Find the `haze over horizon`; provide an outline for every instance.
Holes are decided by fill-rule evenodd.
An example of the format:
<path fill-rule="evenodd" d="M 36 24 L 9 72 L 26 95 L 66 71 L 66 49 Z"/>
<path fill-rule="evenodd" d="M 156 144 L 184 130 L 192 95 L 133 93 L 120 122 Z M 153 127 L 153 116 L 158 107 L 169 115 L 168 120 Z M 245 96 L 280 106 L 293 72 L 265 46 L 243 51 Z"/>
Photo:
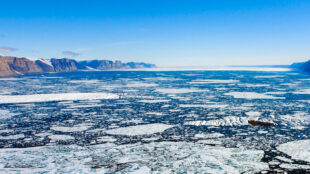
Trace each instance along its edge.
<path fill-rule="evenodd" d="M 289 0 L 256 0 L 252 1 L 240 0 L 231 1 L 227 0 L 161 1 L 144 1 L 134 0 L 129 2 L 120 0 L 110 1 L 59 1 L 19 1 L 13 0 L 1 2 L 2 9 L 0 13 L 0 55 L 8 55 L 24 57 L 38 57 L 42 58 L 61 57 L 70 57 L 78 60 L 93 59 L 112 59 L 124 61 L 146 62 L 153 63 L 159 66 L 203 66 L 226 65 L 259 65 L 288 64 L 308 60 L 310 56 L 310 51 L 308 42 L 310 38 L 310 1 L 302 0 L 297 1 Z"/>

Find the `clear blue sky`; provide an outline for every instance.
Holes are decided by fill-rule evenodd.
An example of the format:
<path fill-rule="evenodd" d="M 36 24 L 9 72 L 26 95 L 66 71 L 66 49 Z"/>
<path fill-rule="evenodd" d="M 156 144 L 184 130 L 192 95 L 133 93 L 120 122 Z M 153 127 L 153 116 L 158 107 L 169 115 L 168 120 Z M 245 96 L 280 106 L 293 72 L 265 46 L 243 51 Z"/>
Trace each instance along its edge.
<path fill-rule="evenodd" d="M 0 55 L 7 55 L 48 58 L 53 57 L 72 57 L 78 59 L 116 59 L 124 61 L 141 61 L 154 63 L 161 66 L 193 66 L 226 65 L 281 64 L 289 64 L 295 61 L 302 61 L 310 59 L 310 0 L 304 0 L 186 0 L 121 0 L 97 1 L 89 0 L 85 1 L 75 0 L 30 0 L 24 1 L 6 0 L 0 2 L 1 6 L 0 15 Z"/>

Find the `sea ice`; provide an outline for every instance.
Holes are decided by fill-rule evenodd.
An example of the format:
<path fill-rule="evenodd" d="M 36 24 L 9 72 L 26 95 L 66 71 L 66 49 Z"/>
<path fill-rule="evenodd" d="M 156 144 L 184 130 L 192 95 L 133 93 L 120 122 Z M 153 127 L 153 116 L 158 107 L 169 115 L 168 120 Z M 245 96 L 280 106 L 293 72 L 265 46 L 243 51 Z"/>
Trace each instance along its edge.
<path fill-rule="evenodd" d="M 298 91 L 292 93 L 296 94 L 310 94 L 310 88 L 306 89 L 305 89 Z"/>
<path fill-rule="evenodd" d="M 166 81 L 171 81 L 182 80 L 184 80 L 179 78 L 165 77 L 156 77 L 152 78 L 142 78 L 145 80 L 151 80 Z"/>
<path fill-rule="evenodd" d="M 98 137 L 97 140 L 99 142 L 115 142 L 117 139 L 114 138 L 109 136 L 104 136 L 102 137 Z"/>
<path fill-rule="evenodd" d="M 293 158 L 293 159 L 306 161 L 309 162 L 310 162 L 310 140 L 308 139 L 306 140 L 302 140 L 294 141 L 282 144 L 277 147 L 278 150 L 283 152 L 287 154 Z"/>
<path fill-rule="evenodd" d="M 188 83 L 193 84 L 210 84 L 225 83 L 237 83 L 240 81 L 238 80 L 226 80 L 210 79 L 197 79 L 199 80 L 195 80 Z"/>
<path fill-rule="evenodd" d="M 76 125 L 72 127 L 56 126 L 51 126 L 53 127 L 49 128 L 55 131 L 66 132 L 77 132 L 84 131 L 91 127 L 91 125 L 83 124 L 79 124 L 81 125 Z"/>
<path fill-rule="evenodd" d="M 306 165 L 291 164 L 283 163 L 284 164 L 280 164 L 281 169 L 282 168 L 289 169 L 302 169 L 307 170 L 308 169 L 309 171 L 310 167 L 310 166 Z"/>
<path fill-rule="evenodd" d="M 5 136 L 0 136 L 0 140 L 4 140 L 17 139 L 24 138 L 25 137 L 24 134 L 19 134 L 15 135 L 11 135 Z"/>
<path fill-rule="evenodd" d="M 42 102 L 54 101 L 73 100 L 88 100 L 107 99 L 117 99 L 119 95 L 107 93 L 59 93 L 57 94 L 43 94 L 23 95 L 0 95 L 0 103 L 23 103 Z"/>
<path fill-rule="evenodd" d="M 5 110 L 0 110 L 0 119 L 8 119 L 15 115 L 17 114 L 11 113 L 9 112 L 11 111 Z"/>
<path fill-rule="evenodd" d="M 144 87 L 155 87 L 159 85 L 152 83 L 135 82 L 134 83 L 130 83 L 125 86 L 128 87 L 137 87 L 135 88 Z"/>
<path fill-rule="evenodd" d="M 137 102 L 146 103 L 159 103 L 166 102 L 164 103 L 171 101 L 169 100 L 140 100 Z"/>
<path fill-rule="evenodd" d="M 205 89 L 205 90 L 198 89 L 192 88 L 158 88 L 160 89 L 156 89 L 156 91 L 164 94 L 176 94 L 189 93 L 200 92 L 204 92 L 209 91 Z"/>
<path fill-rule="evenodd" d="M 308 125 L 310 124 L 310 117 L 309 113 L 305 112 L 296 112 L 292 115 L 282 115 L 281 114 L 280 119 L 283 125 L 284 124 L 293 126 L 297 126 Z"/>
<path fill-rule="evenodd" d="M 164 114 L 160 112 L 148 112 L 144 114 L 148 115 L 159 116 L 163 116 Z"/>
<path fill-rule="evenodd" d="M 246 87 L 268 87 L 271 85 L 267 84 L 239 84 L 239 86 Z"/>
<path fill-rule="evenodd" d="M 48 137 L 53 141 L 63 141 L 74 140 L 74 137 L 73 137 L 69 135 L 49 135 Z"/>
<path fill-rule="evenodd" d="M 178 107 L 185 108 L 192 108 L 196 107 L 205 108 L 225 108 L 229 106 L 230 105 L 224 104 L 209 105 L 201 104 L 182 104 Z"/>
<path fill-rule="evenodd" d="M 201 140 L 197 141 L 197 143 L 204 144 L 208 144 L 221 145 L 222 143 L 223 142 L 216 140 L 212 139 L 208 139 L 206 140 Z"/>
<path fill-rule="evenodd" d="M 274 78 L 285 77 L 282 75 L 265 75 L 261 76 L 254 76 L 254 78 Z"/>
<path fill-rule="evenodd" d="M 250 117 L 258 117 L 262 114 L 260 112 L 254 111 L 251 111 L 244 113 Z"/>
<path fill-rule="evenodd" d="M 187 125 L 202 126 L 236 126 L 247 125 L 248 123 L 248 118 L 242 117 L 228 116 L 221 119 L 205 121 L 192 121 L 186 122 L 183 124 Z"/>
<path fill-rule="evenodd" d="M 223 137 L 224 135 L 220 133 L 213 133 L 209 134 L 197 134 L 196 133 L 195 138 L 200 138 L 204 139 L 215 138 Z"/>
<path fill-rule="evenodd" d="M 159 133 L 164 131 L 169 128 L 174 127 L 174 125 L 170 125 L 157 123 L 155 124 L 149 124 L 133 126 L 117 128 L 115 129 L 111 129 L 106 131 L 107 134 L 116 135 L 124 135 L 131 136 L 142 135 L 146 135 L 150 134 Z"/>
<path fill-rule="evenodd" d="M 68 83 L 72 83 L 83 84 L 91 84 L 100 83 L 100 81 L 98 80 L 71 80 L 69 81 L 68 82 Z"/>
<path fill-rule="evenodd" d="M 264 93 L 248 92 L 231 92 L 223 94 L 225 95 L 229 95 L 234 97 L 235 98 L 252 99 L 285 99 L 285 97 L 275 97 L 270 95 L 262 94 Z"/>
<path fill-rule="evenodd" d="M 149 173 L 151 168 L 153 173 L 233 173 L 253 173 L 269 169 L 268 164 L 261 162 L 264 152 L 260 150 L 256 150 L 240 148 L 228 148 L 212 146 L 204 144 L 184 142 L 152 142 L 147 144 L 140 144 L 140 143 L 124 145 L 117 145 L 110 143 L 88 146 L 66 145 L 50 146 L 23 148 L 8 148 L 0 149 L 0 172 L 3 173 L 92 173 L 127 173 L 136 172 Z"/>
<path fill-rule="evenodd" d="M 0 78 L 0 81 L 9 81 L 22 80 L 22 78 Z"/>

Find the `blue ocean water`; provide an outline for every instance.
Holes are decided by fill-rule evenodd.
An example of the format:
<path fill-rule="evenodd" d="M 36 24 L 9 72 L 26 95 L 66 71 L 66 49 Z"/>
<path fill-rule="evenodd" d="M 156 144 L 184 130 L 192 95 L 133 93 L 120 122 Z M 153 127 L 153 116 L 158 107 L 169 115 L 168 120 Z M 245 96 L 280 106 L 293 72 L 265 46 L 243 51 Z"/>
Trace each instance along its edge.
<path fill-rule="evenodd" d="M 209 173 L 238 173 L 247 172 L 251 173 L 269 171 L 310 172 L 310 158 L 304 155 L 310 154 L 310 75 L 289 71 L 281 72 L 251 71 L 106 71 L 96 72 L 76 72 L 25 76 L 0 79 L 0 172 L 58 173 L 127 173 L 131 172 L 154 173 Z M 275 127 L 251 126 L 247 120 L 255 120 L 273 123 L 279 125 Z"/>

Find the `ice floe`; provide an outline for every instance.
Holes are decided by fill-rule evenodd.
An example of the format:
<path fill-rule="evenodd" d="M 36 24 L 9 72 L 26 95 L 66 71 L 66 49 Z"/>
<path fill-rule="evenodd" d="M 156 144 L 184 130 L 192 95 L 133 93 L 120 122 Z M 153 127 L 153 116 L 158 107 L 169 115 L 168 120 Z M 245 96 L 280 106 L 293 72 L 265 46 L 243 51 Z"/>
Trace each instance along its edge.
<path fill-rule="evenodd" d="M 224 104 L 209 105 L 201 104 L 182 104 L 178 107 L 185 108 L 193 108 L 197 107 L 204 108 L 225 108 L 229 106 L 230 105 Z"/>
<path fill-rule="evenodd" d="M 200 92 L 204 92 L 209 91 L 205 89 L 205 90 L 198 89 L 192 88 L 158 88 L 160 89 L 156 89 L 156 91 L 164 94 L 175 94 L 190 93 Z"/>
<path fill-rule="evenodd" d="M 0 95 L 0 103 L 23 103 L 42 102 L 54 101 L 73 100 L 88 100 L 107 99 L 117 99 L 119 95 L 108 93 L 60 93 L 56 94 L 43 94 L 23 95 Z"/>
<path fill-rule="evenodd" d="M 244 113 L 250 117 L 259 117 L 261 114 L 261 112 L 254 111 L 251 111 Z"/>
<path fill-rule="evenodd" d="M 111 129 L 106 131 L 107 134 L 116 135 L 125 135 L 129 136 L 146 135 L 151 134 L 158 133 L 162 132 L 170 128 L 175 126 L 173 125 L 162 124 L 158 123 L 159 124 L 149 124 L 133 126 L 117 128 L 115 129 Z"/>
<path fill-rule="evenodd" d="M 197 134 L 196 133 L 195 138 L 200 138 L 204 139 L 215 138 L 223 137 L 224 135 L 220 133 L 212 133 L 208 134 Z"/>
<path fill-rule="evenodd" d="M 151 80 L 166 81 L 171 81 L 182 80 L 184 79 L 179 78 L 165 77 L 156 77 L 152 78 L 142 78 L 145 80 Z"/>
<path fill-rule="evenodd" d="M 276 156 L 278 157 L 274 157 L 277 159 L 285 162 L 292 163 L 293 161 L 293 160 L 280 156 Z"/>
<path fill-rule="evenodd" d="M 91 125 L 83 124 L 79 124 L 81 125 L 76 125 L 72 127 L 58 126 L 53 126 L 49 129 L 56 131 L 65 132 L 77 132 L 84 131 L 91 127 Z"/>
<path fill-rule="evenodd" d="M 269 84 L 239 84 L 239 86 L 244 87 L 268 87 L 271 85 Z"/>
<path fill-rule="evenodd" d="M 298 91 L 292 93 L 296 94 L 310 94 L 310 88 L 306 89 L 305 89 Z"/>
<path fill-rule="evenodd" d="M 286 92 L 279 91 L 275 91 L 273 92 L 267 92 L 264 94 L 271 94 L 272 96 L 272 94 L 276 95 L 280 95 L 288 93 Z"/>
<path fill-rule="evenodd" d="M 149 138 L 144 138 L 141 140 L 146 141 L 155 141 L 159 139 L 159 137 L 151 137 Z"/>
<path fill-rule="evenodd" d="M 309 165 L 304 165 L 292 164 L 282 163 L 284 164 L 280 164 L 281 169 L 282 168 L 289 169 L 306 169 L 307 170 L 308 169 L 309 171 L 310 167 Z"/>
<path fill-rule="evenodd" d="M 188 83 L 193 84 L 211 84 L 226 83 L 237 83 L 240 81 L 238 80 L 230 80 L 232 79 L 228 80 L 224 80 L 212 79 L 197 79 L 199 80 L 195 80 Z"/>
<path fill-rule="evenodd" d="M 24 138 L 25 137 L 24 134 L 17 134 L 15 135 L 1 136 L 0 135 L 0 140 L 4 140 L 17 139 Z"/>
<path fill-rule="evenodd" d="M 218 145 L 222 144 L 222 142 L 217 140 L 212 139 L 208 139 L 206 140 L 201 140 L 197 141 L 197 143 L 204 144 L 211 144 Z"/>
<path fill-rule="evenodd" d="M 8 119 L 17 114 L 14 113 L 10 113 L 10 111 L 6 110 L 0 110 L 0 119 Z"/>
<path fill-rule="evenodd" d="M 260 76 L 254 76 L 254 78 L 274 78 L 285 77 L 282 75 L 264 75 Z"/>
<path fill-rule="evenodd" d="M 104 137 L 99 137 L 97 138 L 97 142 L 100 142 L 98 143 L 103 142 L 115 142 L 117 139 L 114 138 L 109 136 L 102 136 Z"/>
<path fill-rule="evenodd" d="M 164 114 L 160 112 L 148 112 L 144 114 L 148 115 L 161 116 L 165 115 Z"/>
<path fill-rule="evenodd" d="M 71 83 L 84 84 L 92 84 L 99 83 L 102 81 L 96 80 L 71 80 L 67 82 Z"/>
<path fill-rule="evenodd" d="M 234 97 L 235 98 L 252 99 L 285 99 L 285 97 L 277 97 L 269 95 L 264 94 L 264 93 L 248 92 L 231 92 L 223 94 L 225 95 L 229 95 Z"/>
<path fill-rule="evenodd" d="M 278 150 L 283 152 L 290 156 L 294 159 L 299 160 L 310 162 L 310 140 L 308 139 L 306 140 L 299 140 L 286 143 L 282 144 L 277 147 Z"/>
<path fill-rule="evenodd" d="M 149 83 L 137 82 L 133 82 L 135 83 L 130 83 L 125 86 L 128 87 L 137 88 L 140 87 L 154 87 L 159 86 L 157 84 L 153 83 Z"/>
<path fill-rule="evenodd" d="M 0 130 L 0 134 L 3 133 L 10 133 L 15 131 L 11 129 L 2 129 L 4 130 Z"/>
<path fill-rule="evenodd" d="M 154 142 L 147 144 L 116 145 L 111 143 L 82 147 L 84 146 L 70 145 L 46 146 L 41 147 L 0 149 L 0 172 L 3 173 L 86 173 L 129 173 L 133 172 L 148 173 L 151 171 L 155 173 L 231 173 L 253 173 L 269 169 L 268 164 L 261 162 L 264 152 L 260 150 L 256 150 L 240 148 L 226 148 L 197 143 L 181 142 Z"/>
<path fill-rule="evenodd" d="M 293 126 L 298 126 L 309 125 L 310 123 L 310 114 L 305 112 L 295 112 L 295 113 L 291 115 L 289 114 L 285 115 L 281 115 L 280 118 L 282 124 Z"/>
<path fill-rule="evenodd" d="M 49 135 L 48 137 L 53 141 L 51 142 L 58 141 L 63 141 L 74 140 L 74 137 L 73 137 L 69 135 Z"/>
<path fill-rule="evenodd" d="M 140 100 L 137 102 L 144 103 L 164 103 L 162 102 L 166 103 L 170 101 L 171 100 Z"/>
<path fill-rule="evenodd" d="M 22 78 L 0 78 L 0 81 L 11 81 L 22 80 Z"/>
<path fill-rule="evenodd" d="M 230 116 L 228 116 L 221 119 L 213 120 L 204 121 L 206 120 L 192 121 L 186 122 L 183 124 L 187 125 L 202 126 L 236 126 L 247 125 L 248 123 L 248 118 L 242 117 Z"/>

